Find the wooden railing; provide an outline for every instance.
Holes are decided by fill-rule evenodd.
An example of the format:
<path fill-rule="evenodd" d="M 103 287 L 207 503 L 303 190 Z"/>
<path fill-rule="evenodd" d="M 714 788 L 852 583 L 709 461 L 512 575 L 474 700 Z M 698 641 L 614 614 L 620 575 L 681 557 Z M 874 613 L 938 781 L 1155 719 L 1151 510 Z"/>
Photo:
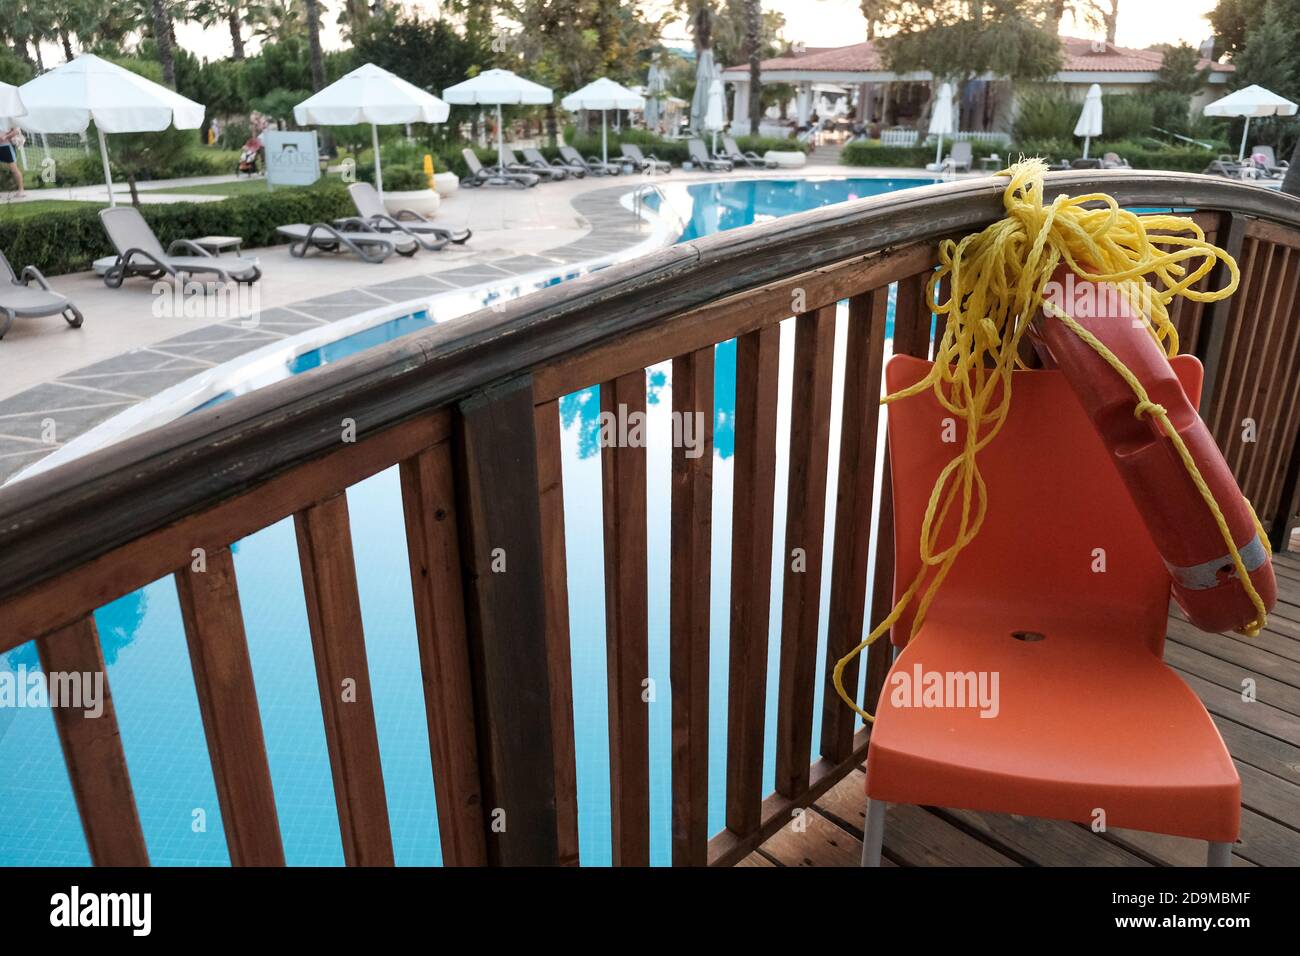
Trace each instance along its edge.
<path fill-rule="evenodd" d="M 598 383 L 603 407 L 645 408 L 647 366 L 671 359 L 673 411 L 703 414 L 704 455 L 673 451 L 671 489 L 672 862 L 679 864 L 734 864 L 863 759 L 868 737 L 827 691 L 816 751 L 811 753 L 816 683 L 829 687 L 829 667 L 889 605 L 893 589 L 889 470 L 874 528 L 872 473 L 887 450 L 876 446 L 888 292 L 897 284 L 893 351 L 927 356 L 933 333 L 923 291 L 939 239 L 977 229 L 1002 215 L 1000 182 L 981 180 L 921 188 L 819 210 L 693 242 L 411 336 L 175 422 L 0 491 L 0 653 L 34 639 L 47 670 L 103 671 L 94 609 L 168 574 L 174 575 L 232 863 L 281 864 L 284 859 L 230 544 L 289 515 L 294 520 L 345 860 L 350 864 L 392 864 L 393 856 L 350 538 L 346 488 L 398 465 L 443 858 L 449 864 L 570 864 L 579 861 L 573 694 L 608 693 L 613 861 L 624 865 L 649 862 L 649 720 L 641 689 L 648 670 L 646 448 L 601 449 L 608 685 L 572 687 L 558 399 Z M 1185 341 L 1207 364 L 1205 416 L 1277 544 L 1300 511 L 1300 301 L 1300 201 L 1252 187 L 1204 177 L 1128 172 L 1051 174 L 1047 194 L 1108 190 L 1126 205 L 1188 209 L 1243 265 L 1243 291 L 1215 306 L 1180 305 L 1174 315 Z M 91 855 L 96 864 L 147 863 L 148 856 L 111 702 L 97 721 L 62 708 L 54 712 Z M 714 345 L 737 339 L 726 754 L 708 753 L 711 518 Z M 772 558 L 796 545 L 807 553 L 803 574 L 787 569 L 782 584 L 774 793 L 763 793 L 764 721 Z M 794 316 L 794 373 L 784 542 L 772 540 L 776 486 L 778 323 Z M 837 320 L 849 323 L 838 458 L 831 462 L 832 348 Z M 709 760 L 726 759 L 725 830 L 707 832 Z M 869 655 L 862 697 L 874 702 L 890 664 L 883 641 Z M 830 575 L 827 658 L 818 660 L 819 594 Z M 357 680 L 356 702 L 341 706 L 337 689 L 344 676 Z M 826 515 L 828 468 L 839 471 L 832 519 Z M 508 555 L 508 574 L 490 573 L 499 554 Z M 1255 419 L 1254 441 L 1243 441 L 1243 418 Z M 827 520 L 834 521 L 829 553 L 821 548 Z M 868 581 L 868 552 L 875 540 L 878 560 Z M 359 440 L 341 440 L 351 422 Z"/>

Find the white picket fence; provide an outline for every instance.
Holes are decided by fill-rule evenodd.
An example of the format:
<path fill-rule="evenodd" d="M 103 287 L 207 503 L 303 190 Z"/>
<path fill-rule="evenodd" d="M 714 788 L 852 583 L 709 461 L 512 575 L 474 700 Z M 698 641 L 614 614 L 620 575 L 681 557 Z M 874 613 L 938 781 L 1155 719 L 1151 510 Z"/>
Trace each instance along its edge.
<path fill-rule="evenodd" d="M 918 145 L 920 138 L 917 129 L 904 127 L 895 127 L 881 131 L 881 145 L 909 147 Z M 959 131 L 952 137 L 944 137 L 950 139 L 1000 145 L 1010 144 L 1010 135 L 1006 132 L 973 130 L 971 131 Z M 933 137 L 927 136 L 925 142 L 933 142 Z"/>

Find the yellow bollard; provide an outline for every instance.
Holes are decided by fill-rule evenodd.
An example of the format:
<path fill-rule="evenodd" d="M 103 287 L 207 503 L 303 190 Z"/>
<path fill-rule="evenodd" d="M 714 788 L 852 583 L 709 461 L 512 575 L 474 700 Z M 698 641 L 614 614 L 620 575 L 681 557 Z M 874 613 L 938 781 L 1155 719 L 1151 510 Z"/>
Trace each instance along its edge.
<path fill-rule="evenodd" d="M 434 176 L 434 167 L 432 155 L 425 153 L 423 160 L 423 169 L 428 181 L 430 189 L 436 192 Z"/>

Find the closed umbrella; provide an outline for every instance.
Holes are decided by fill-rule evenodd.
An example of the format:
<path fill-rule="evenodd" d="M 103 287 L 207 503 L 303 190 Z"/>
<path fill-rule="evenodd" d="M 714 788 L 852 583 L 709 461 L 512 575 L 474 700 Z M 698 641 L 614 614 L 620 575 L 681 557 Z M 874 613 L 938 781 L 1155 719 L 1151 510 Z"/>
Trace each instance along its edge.
<path fill-rule="evenodd" d="M 715 77 L 711 82 L 708 90 L 707 105 L 704 121 L 704 128 L 712 133 L 712 148 L 715 155 L 717 151 L 717 132 L 723 129 L 726 124 L 724 93 L 722 80 Z"/>
<path fill-rule="evenodd" d="M 719 75 L 711 48 L 700 51 L 697 64 L 695 89 L 692 98 L 690 116 L 690 128 L 696 132 L 705 130 L 705 116 L 708 106 L 709 89 L 713 79 Z"/>
<path fill-rule="evenodd" d="M 441 123 L 447 120 L 450 108 L 447 103 L 380 67 L 368 63 L 354 70 L 294 107 L 294 120 L 301 125 L 353 125 L 368 122 L 372 127 L 376 187 L 381 199 L 383 195 L 382 172 L 377 126 L 418 122 Z"/>
<path fill-rule="evenodd" d="M 1280 115 L 1296 115 L 1298 105 L 1258 85 L 1251 85 L 1226 96 L 1207 105 L 1203 111 L 1204 115 L 1224 117 L 1244 117 L 1245 121 L 1239 153 L 1239 162 L 1244 159 L 1250 118 Z"/>
<path fill-rule="evenodd" d="M 544 105 L 553 102 L 553 94 L 550 89 L 520 77 L 512 72 L 501 69 L 491 69 L 484 72 L 466 81 L 443 90 L 443 99 L 449 103 L 463 105 L 492 105 L 496 106 L 498 141 L 498 165 L 505 168 L 501 112 L 501 105 Z"/>
<path fill-rule="evenodd" d="M 1090 138 L 1102 135 L 1103 111 L 1102 91 L 1099 84 L 1094 83 L 1089 88 L 1085 97 L 1083 108 L 1074 129 L 1074 135 L 1084 137 L 1083 158 L 1088 158 Z"/>
<path fill-rule="evenodd" d="M 648 130 L 656 130 L 661 117 L 661 108 L 660 97 L 665 93 L 665 79 L 664 72 L 656 63 L 652 63 L 649 68 L 647 79 L 647 93 L 644 111 L 645 124 Z"/>
<path fill-rule="evenodd" d="M 929 133 L 938 137 L 935 165 L 938 166 L 941 161 L 944 136 L 954 134 L 953 90 L 950 83 L 945 82 L 941 86 L 936 96 L 931 114 Z"/>
<path fill-rule="evenodd" d="M 642 110 L 645 106 L 645 99 L 636 93 L 607 78 L 601 78 L 562 99 L 561 104 L 568 111 L 589 110 L 600 110 L 602 115 L 602 160 L 608 163 L 606 111 L 612 109 Z"/>
<path fill-rule="evenodd" d="M 83 133 L 93 121 L 96 127 L 110 206 L 115 204 L 105 135 L 117 133 L 158 132 L 173 126 L 178 129 L 198 129 L 202 124 L 206 107 L 181 96 L 172 90 L 91 54 L 82 55 L 24 84 L 18 91 L 28 112 L 20 124 L 26 129 L 43 133 Z"/>

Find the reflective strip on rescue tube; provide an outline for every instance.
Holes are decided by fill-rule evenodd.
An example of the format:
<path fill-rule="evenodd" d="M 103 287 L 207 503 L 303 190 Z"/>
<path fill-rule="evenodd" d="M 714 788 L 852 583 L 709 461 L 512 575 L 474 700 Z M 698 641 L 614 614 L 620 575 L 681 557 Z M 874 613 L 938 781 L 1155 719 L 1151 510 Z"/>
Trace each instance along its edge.
<path fill-rule="evenodd" d="M 1173 596 L 1195 626 L 1216 633 L 1248 627 L 1259 616 L 1249 594 L 1239 581 L 1223 535 L 1172 442 L 1154 418 L 1140 409 L 1133 391 L 1099 353 L 1062 322 L 1041 314 L 1033 326 L 1034 341 L 1050 350 L 1050 360 L 1060 368 L 1095 427 L 1171 575 Z M 1187 448 L 1218 505 L 1254 587 L 1268 610 L 1276 603 L 1276 585 L 1272 565 L 1252 513 L 1210 433 L 1184 391 L 1163 350 L 1142 317 L 1114 285 L 1082 281 L 1063 264 L 1048 285 L 1046 297 L 1107 347 L 1141 382 L 1153 404 L 1161 406 Z"/>

